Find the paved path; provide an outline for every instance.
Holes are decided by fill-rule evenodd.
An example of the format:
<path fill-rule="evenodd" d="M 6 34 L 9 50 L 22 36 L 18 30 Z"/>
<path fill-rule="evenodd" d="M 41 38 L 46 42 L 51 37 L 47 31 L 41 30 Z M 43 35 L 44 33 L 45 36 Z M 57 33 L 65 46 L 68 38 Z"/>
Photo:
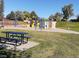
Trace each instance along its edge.
<path fill-rule="evenodd" d="M 37 31 L 41 31 L 52 32 L 56 32 L 65 33 L 78 34 L 79 34 L 79 32 L 68 30 L 67 30 L 56 28 L 48 30 L 46 30 L 42 29 L 44 30 L 37 29 L 36 30 Z M 4 29 L 16 29 L 29 30 L 34 30 L 36 29 L 33 28 L 27 28 L 23 27 L 25 28 L 21 27 L 16 27 L 10 26 L 12 27 L 8 26 L 10 27 L 4 27 Z"/>
<path fill-rule="evenodd" d="M 38 42 L 28 41 L 28 43 L 20 45 L 21 46 L 16 46 L 16 50 L 24 51 L 28 49 L 36 46 L 40 44 Z M 11 49 L 14 50 L 14 46 L 9 44 L 5 44 L 7 47 L 7 49 Z"/>
<path fill-rule="evenodd" d="M 50 30 L 43 30 L 45 31 L 54 32 L 65 33 L 75 34 L 79 34 L 79 32 L 68 30 L 61 29 L 57 28 Z"/>

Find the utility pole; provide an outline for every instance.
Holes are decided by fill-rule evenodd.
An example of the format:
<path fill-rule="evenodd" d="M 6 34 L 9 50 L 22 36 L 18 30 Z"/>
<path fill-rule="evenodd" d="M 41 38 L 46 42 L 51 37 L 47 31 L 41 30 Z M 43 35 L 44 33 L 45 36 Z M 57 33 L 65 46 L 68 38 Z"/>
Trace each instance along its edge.
<path fill-rule="evenodd" d="M 17 18 L 15 14 L 14 26 L 16 27 L 17 25 Z"/>
<path fill-rule="evenodd" d="M 2 21 L 2 26 L 4 26 L 4 0 L 0 0 L 0 21 Z"/>

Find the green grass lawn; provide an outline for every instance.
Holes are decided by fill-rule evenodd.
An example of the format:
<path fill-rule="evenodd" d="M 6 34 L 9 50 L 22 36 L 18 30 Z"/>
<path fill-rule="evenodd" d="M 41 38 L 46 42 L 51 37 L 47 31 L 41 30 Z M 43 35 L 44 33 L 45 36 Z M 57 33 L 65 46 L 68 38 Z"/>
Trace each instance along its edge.
<path fill-rule="evenodd" d="M 36 57 L 34 58 L 38 57 L 42 58 L 49 57 L 79 57 L 79 35 L 74 34 L 70 34 L 58 33 L 44 32 L 32 31 L 17 30 L 8 30 L 11 31 L 17 31 L 28 32 L 30 36 L 31 34 L 32 38 L 28 40 L 38 42 L 40 43 L 38 46 L 31 48 L 24 52 L 31 51 L 32 53 L 31 57 Z M 3 36 L 5 35 L 2 35 L 0 32 L 0 36 Z M 0 31 L 2 31 L 1 29 Z"/>
<path fill-rule="evenodd" d="M 40 42 L 40 45 L 34 48 L 30 49 L 32 52 L 32 57 L 79 57 L 79 41 L 78 43 L 79 39 L 79 35 L 69 34 L 56 33 L 44 32 L 35 32 L 37 31 L 34 32 L 30 31 L 29 34 L 30 32 L 33 37 L 31 40 L 35 41 Z"/>
<path fill-rule="evenodd" d="M 60 28 L 70 30 L 79 31 L 79 22 L 57 22 L 57 26 L 55 27 Z"/>

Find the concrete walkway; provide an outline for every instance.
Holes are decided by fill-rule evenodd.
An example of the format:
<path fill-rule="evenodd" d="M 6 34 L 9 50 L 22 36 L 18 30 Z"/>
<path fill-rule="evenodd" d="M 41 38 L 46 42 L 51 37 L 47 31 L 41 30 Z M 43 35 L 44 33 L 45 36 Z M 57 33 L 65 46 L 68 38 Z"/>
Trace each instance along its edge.
<path fill-rule="evenodd" d="M 49 32 L 53 32 L 66 33 L 75 34 L 79 34 L 79 32 L 74 31 L 70 30 L 58 29 L 60 28 L 55 28 L 53 29 L 49 29 L 51 30 L 46 29 L 48 30 L 42 29 L 44 30 L 38 29 L 35 30 L 37 31 L 44 31 Z M 29 30 L 34 30 L 36 29 L 34 28 L 30 28 L 20 27 L 8 26 L 10 27 L 5 27 L 2 29 L 16 29 Z"/>
<path fill-rule="evenodd" d="M 19 51 L 17 50 L 21 51 L 24 51 L 31 48 L 36 46 L 40 44 L 38 42 L 28 41 L 28 43 L 20 45 L 21 46 L 16 46 L 16 50 Z M 8 49 L 14 50 L 15 48 L 15 46 L 8 44 L 3 44 L 7 46 L 7 50 Z"/>
<path fill-rule="evenodd" d="M 66 30 L 57 28 L 50 30 L 44 30 L 42 31 L 54 32 L 65 33 L 75 34 L 79 34 L 79 32 L 74 31 L 70 30 Z"/>

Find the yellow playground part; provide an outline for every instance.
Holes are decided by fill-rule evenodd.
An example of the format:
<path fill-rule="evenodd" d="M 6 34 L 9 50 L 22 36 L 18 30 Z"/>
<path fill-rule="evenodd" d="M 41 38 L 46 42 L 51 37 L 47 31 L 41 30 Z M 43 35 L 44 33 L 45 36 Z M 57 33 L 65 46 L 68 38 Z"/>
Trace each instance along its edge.
<path fill-rule="evenodd" d="M 32 25 L 33 29 L 34 27 L 34 22 Z"/>
<path fill-rule="evenodd" d="M 37 23 L 37 28 L 39 28 L 40 23 Z"/>

